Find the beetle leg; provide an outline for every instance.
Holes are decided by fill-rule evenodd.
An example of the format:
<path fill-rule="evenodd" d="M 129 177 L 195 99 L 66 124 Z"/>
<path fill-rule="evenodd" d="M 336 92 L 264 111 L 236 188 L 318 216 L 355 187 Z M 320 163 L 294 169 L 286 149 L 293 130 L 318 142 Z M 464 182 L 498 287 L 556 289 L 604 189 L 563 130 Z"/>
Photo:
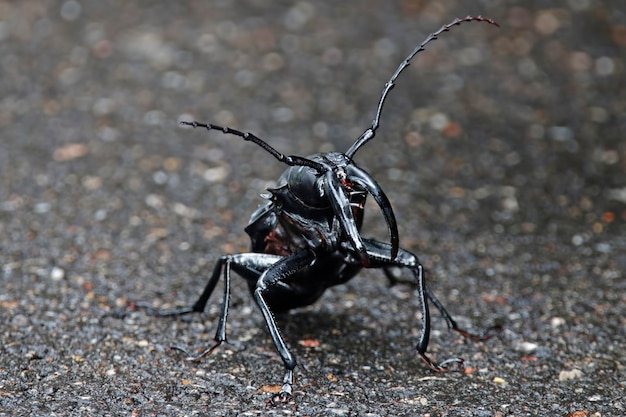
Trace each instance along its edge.
<path fill-rule="evenodd" d="M 226 329 L 230 298 L 230 285 L 231 269 L 233 269 L 239 274 L 248 279 L 256 279 L 272 265 L 282 258 L 280 256 L 255 253 L 241 253 L 243 254 L 227 255 L 220 257 L 213 270 L 212 274 L 201 295 L 192 306 L 178 309 L 157 311 L 157 316 L 173 316 L 199 312 L 203 312 L 209 299 L 216 287 L 220 277 L 220 273 L 223 269 L 224 289 L 220 313 L 214 339 L 214 344 L 207 348 L 197 355 L 192 355 L 185 349 L 174 345 L 172 348 L 184 352 L 188 356 L 185 360 L 197 362 L 209 355 L 222 344 L 227 342 Z"/>
<path fill-rule="evenodd" d="M 335 220 L 338 221 L 349 242 L 351 243 L 354 253 L 358 254 L 361 263 L 364 267 L 368 267 L 370 262 L 353 214 L 349 201 L 344 193 L 343 187 L 337 178 L 337 174 L 333 171 L 327 171 L 324 177 L 324 190 L 329 200 L 331 206 L 335 215 Z"/>
<path fill-rule="evenodd" d="M 192 362 L 198 362 L 205 357 L 209 355 L 225 342 L 227 342 L 226 331 L 226 326 L 230 297 L 230 275 L 231 265 L 233 261 L 233 256 L 229 255 L 221 257 L 213 272 L 212 276 L 200 297 L 190 309 L 194 312 L 202 312 L 205 308 L 209 298 L 214 289 L 219 278 L 219 273 L 222 268 L 224 272 L 224 289 L 223 298 L 220 315 L 214 338 L 214 344 L 207 348 L 197 355 L 190 355 L 184 360 Z M 186 352 L 186 351 L 177 347 L 173 347 L 176 349 Z"/>
<path fill-rule="evenodd" d="M 392 270 L 395 266 L 390 267 L 388 266 L 382 268 L 385 275 L 388 280 L 389 284 L 389 288 L 399 284 L 404 284 L 408 285 L 415 286 L 415 280 L 410 280 L 402 279 L 401 277 L 397 277 Z"/>
<path fill-rule="evenodd" d="M 230 266 L 230 262 L 228 262 L 229 255 L 220 257 L 214 268 L 211 276 L 202 293 L 195 303 L 191 306 L 178 309 L 162 310 L 157 311 L 156 315 L 161 316 L 174 316 L 183 315 L 191 313 L 198 313 L 203 312 L 209 299 L 213 292 L 219 280 L 220 273 L 224 265 L 227 264 L 227 270 Z M 229 293 L 229 288 L 225 284 L 225 292 L 224 297 L 225 299 L 228 291 Z"/>
<path fill-rule="evenodd" d="M 221 256 L 214 268 L 211 276 L 198 300 L 191 306 L 181 308 L 164 310 L 154 309 L 149 303 L 141 302 L 134 303 L 135 307 L 144 308 L 148 310 L 148 314 L 164 317 L 186 315 L 186 314 L 203 312 L 207 303 L 219 280 L 219 274 L 228 256 Z M 225 288 L 225 293 L 230 289 Z"/>
<path fill-rule="evenodd" d="M 427 289 L 424 278 L 423 267 L 415 256 L 401 249 L 397 258 L 400 262 L 404 261 L 406 263 L 403 266 L 410 268 L 414 275 L 418 286 L 418 292 L 422 309 L 422 318 L 423 324 L 420 338 L 416 347 L 419 355 L 423 362 L 431 369 L 436 372 L 448 372 L 452 370 L 463 370 L 463 359 L 459 358 L 452 358 L 444 361 L 438 364 L 431 359 L 426 353 L 429 344 L 431 323 L 429 307 L 427 299 L 429 290 Z M 390 259 L 389 262 L 396 263 Z"/>
<path fill-rule="evenodd" d="M 432 291 L 426 285 L 426 295 L 440 312 L 446 322 L 448 328 L 460 334 L 460 335 L 473 341 L 484 341 L 489 339 L 494 336 L 495 333 L 501 331 L 502 327 L 497 325 L 485 329 L 482 333 L 478 334 L 471 333 L 459 327 L 456 322 L 448 312 L 440 301 L 436 297 Z"/>
<path fill-rule="evenodd" d="M 296 359 L 290 351 L 280 333 L 275 321 L 274 316 L 264 297 L 265 293 L 272 290 L 272 287 L 279 285 L 287 285 L 285 281 L 290 277 L 312 263 L 315 259 L 315 254 L 307 249 L 294 253 L 287 257 L 282 258 L 263 273 L 258 280 L 254 294 L 255 300 L 263 315 L 272 340 L 284 364 L 286 373 L 283 379 L 283 384 L 280 392 L 272 397 L 271 403 L 280 402 L 288 402 L 293 396 L 292 386 L 294 382 L 293 371 L 297 364 Z"/>
<path fill-rule="evenodd" d="M 428 294 L 428 290 L 425 283 L 423 271 L 423 266 L 418 262 L 416 267 L 411 268 L 415 275 L 418 286 L 418 291 L 422 308 L 423 322 L 422 333 L 416 348 L 422 360 L 428 367 L 437 372 L 446 372 L 455 369 L 450 367 L 450 365 L 457 366 L 459 371 L 463 370 L 463 366 L 464 360 L 461 358 L 454 358 L 446 360 L 438 364 L 434 362 L 428 357 L 426 353 L 429 342 L 430 332 L 430 316 L 427 298 Z"/>
<path fill-rule="evenodd" d="M 489 339 L 494 336 L 495 333 L 502 331 L 502 326 L 497 325 L 488 328 L 479 334 L 471 333 L 459 327 L 454 319 L 447 311 L 441 302 L 436 297 L 430 288 L 426 285 L 425 289 L 427 297 L 439 311 L 446 322 L 448 328 L 460 334 L 460 335 L 473 341 L 484 341 Z M 405 284 L 414 285 L 415 281 L 408 281 L 396 277 L 389 267 L 382 267 L 383 271 L 389 282 L 390 287 L 400 283 Z"/>
<path fill-rule="evenodd" d="M 363 239 L 371 261 L 371 268 L 382 268 L 386 275 L 391 280 L 388 268 L 394 266 L 407 268 L 411 270 L 415 278 L 422 307 L 423 323 L 421 336 L 416 348 L 421 358 L 429 368 L 437 372 L 446 372 L 463 369 L 463 359 L 459 358 L 449 359 L 438 364 L 429 358 L 426 353 L 430 336 L 430 314 L 428 300 L 439 310 L 450 329 L 454 330 L 460 334 L 473 340 L 484 340 L 490 337 L 491 329 L 487 330 L 483 335 L 474 335 L 460 328 L 425 283 L 423 268 L 416 256 L 403 249 L 399 249 L 397 257 L 393 259 L 389 256 L 390 250 L 390 244 L 367 239 Z M 358 259 L 354 259 L 355 264 Z"/>

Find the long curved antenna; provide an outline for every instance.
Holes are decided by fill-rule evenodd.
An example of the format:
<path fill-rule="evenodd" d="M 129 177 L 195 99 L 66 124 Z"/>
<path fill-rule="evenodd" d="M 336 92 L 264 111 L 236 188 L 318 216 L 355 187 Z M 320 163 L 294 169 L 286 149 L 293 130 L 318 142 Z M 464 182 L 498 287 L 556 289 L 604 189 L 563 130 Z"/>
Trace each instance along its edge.
<path fill-rule="evenodd" d="M 247 141 L 253 142 L 268 152 L 278 160 L 290 166 L 307 166 L 314 169 L 320 173 L 325 171 L 323 165 L 309 159 L 303 157 L 292 155 L 287 156 L 281 153 L 261 139 L 249 132 L 242 132 L 228 127 L 224 127 L 212 124 L 196 122 L 196 121 L 191 122 L 183 121 L 179 124 L 195 127 L 194 128 L 200 127 L 209 130 L 218 130 L 225 134 L 235 135 Z"/>
<path fill-rule="evenodd" d="M 395 81 L 399 76 L 410 64 L 410 62 L 416 54 L 425 49 L 425 46 L 432 41 L 437 39 L 440 34 L 447 31 L 454 26 L 459 25 L 464 22 L 473 21 L 485 22 L 499 27 L 498 23 L 491 19 L 480 16 L 468 16 L 464 18 L 457 18 L 453 21 L 443 26 L 437 31 L 432 33 L 406 57 L 386 84 L 381 95 L 375 117 L 372 124 L 355 142 L 348 150 L 345 154 L 351 160 L 358 149 L 370 140 L 375 137 L 375 133 L 379 126 L 379 122 L 383 107 L 388 94 L 395 86 Z"/>

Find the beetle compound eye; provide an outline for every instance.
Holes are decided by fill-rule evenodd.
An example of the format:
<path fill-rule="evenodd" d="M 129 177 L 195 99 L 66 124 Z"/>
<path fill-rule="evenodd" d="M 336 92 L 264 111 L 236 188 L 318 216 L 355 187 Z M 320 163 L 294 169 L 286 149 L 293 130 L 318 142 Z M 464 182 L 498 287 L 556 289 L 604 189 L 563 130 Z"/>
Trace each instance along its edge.
<path fill-rule="evenodd" d="M 337 168 L 335 171 L 335 174 L 338 179 L 341 183 L 344 183 L 346 180 L 346 175 L 345 171 L 341 168 Z"/>

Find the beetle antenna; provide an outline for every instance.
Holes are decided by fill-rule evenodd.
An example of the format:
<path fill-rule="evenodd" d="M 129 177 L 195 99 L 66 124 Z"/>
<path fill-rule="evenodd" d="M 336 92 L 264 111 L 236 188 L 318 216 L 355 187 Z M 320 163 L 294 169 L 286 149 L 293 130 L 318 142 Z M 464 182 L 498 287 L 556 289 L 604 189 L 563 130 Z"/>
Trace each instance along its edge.
<path fill-rule="evenodd" d="M 379 121 L 385 101 L 389 93 L 395 86 L 395 81 L 404 70 L 409 66 L 411 61 L 415 55 L 424 50 L 426 45 L 432 41 L 437 39 L 439 35 L 453 27 L 459 25 L 464 22 L 473 21 L 485 22 L 499 27 L 498 23 L 491 19 L 480 16 L 468 16 L 464 18 L 457 18 L 453 21 L 444 25 L 438 30 L 432 33 L 406 57 L 389 80 L 385 85 L 381 96 L 379 102 L 375 117 L 371 126 L 366 130 L 362 134 L 348 150 L 345 155 L 351 159 L 361 146 L 362 146 L 374 137 L 379 126 Z"/>
<path fill-rule="evenodd" d="M 281 153 L 261 139 L 249 132 L 244 132 L 233 129 L 229 127 L 225 127 L 207 123 L 182 121 L 180 124 L 190 126 L 195 128 L 200 127 L 209 130 L 218 130 L 225 134 L 237 136 L 247 141 L 255 143 L 273 156 L 278 160 L 290 166 L 307 166 L 321 173 L 325 171 L 322 165 L 309 159 L 303 157 L 292 155 L 285 155 Z"/>

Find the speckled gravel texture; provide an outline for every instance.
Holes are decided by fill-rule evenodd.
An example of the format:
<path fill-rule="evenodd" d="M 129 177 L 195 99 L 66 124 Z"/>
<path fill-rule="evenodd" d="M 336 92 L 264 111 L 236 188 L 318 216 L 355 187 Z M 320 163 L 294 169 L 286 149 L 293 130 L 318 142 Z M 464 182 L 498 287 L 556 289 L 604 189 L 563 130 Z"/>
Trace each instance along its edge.
<path fill-rule="evenodd" d="M 626 415 L 626 278 L 626 9 L 622 0 L 542 0 L 307 2 L 224 1 L 0 1 L 0 416 L 470 416 L 493 417 L 548 416 L 606 417 Z M 392 201 L 400 227 L 402 246 L 421 256 L 431 287 L 462 326 L 476 331 L 500 323 L 505 329 L 491 340 L 475 343 L 449 332 L 434 311 L 430 353 L 438 359 L 465 357 L 467 373 L 438 375 L 425 368 L 413 350 L 421 327 L 419 302 L 411 285 L 389 286 L 380 271 L 366 271 L 346 285 L 331 289 L 317 304 L 280 318 L 279 325 L 298 359 L 294 405 L 265 407 L 272 387 L 282 379 L 282 365 L 242 279 L 234 279 L 228 331 L 231 342 L 199 364 L 188 363 L 171 345 L 200 350 L 212 340 L 220 299 L 215 296 L 204 314 L 181 318 L 157 318 L 126 306 L 140 300 L 161 308 L 186 307 L 199 295 L 218 256 L 247 251 L 249 242 L 243 230 L 262 193 L 285 168 L 255 145 L 214 132 L 181 128 L 178 121 L 199 119 L 254 132 L 284 153 L 301 155 L 347 148 L 371 122 L 382 87 L 410 49 L 443 24 L 468 13 L 497 19 L 501 28 L 474 22 L 455 27 L 417 56 L 390 95 L 376 139 L 357 152 L 356 161 L 379 181 Z M 386 240 L 386 226 L 375 205 L 369 206 L 364 235 Z"/>

